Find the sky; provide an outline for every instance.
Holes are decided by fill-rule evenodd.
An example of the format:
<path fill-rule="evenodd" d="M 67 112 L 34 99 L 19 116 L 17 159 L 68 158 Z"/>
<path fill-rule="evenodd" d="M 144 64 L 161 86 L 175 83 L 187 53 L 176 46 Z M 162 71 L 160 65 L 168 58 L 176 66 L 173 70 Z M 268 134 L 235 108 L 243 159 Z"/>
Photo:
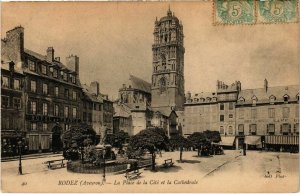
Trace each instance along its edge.
<path fill-rule="evenodd" d="M 211 1 L 202 1 L 200 2 L 56 2 L 10 2 L 2 3 L 1 22 L 1 37 L 4 38 L 6 31 L 20 25 L 25 28 L 25 48 L 46 55 L 46 47 L 54 47 L 56 57 L 60 57 L 62 62 L 65 62 L 65 57 L 75 53 L 80 59 L 80 82 L 88 84 L 92 81 L 99 81 L 101 93 L 109 94 L 113 100 L 117 97 L 118 90 L 131 74 L 150 82 L 152 71 L 152 52 L 154 21 L 166 15 L 169 6 L 183 24 L 185 55 L 184 65 L 185 87 L 185 92 L 190 91 L 196 93 L 216 90 L 216 80 L 224 81 L 228 85 L 239 79 L 242 84 L 242 89 L 257 88 L 262 88 L 265 77 L 269 82 L 269 86 L 294 85 L 299 83 L 299 31 L 298 24 L 289 24 L 221 25 L 217 26 L 213 25 L 213 7 Z"/>

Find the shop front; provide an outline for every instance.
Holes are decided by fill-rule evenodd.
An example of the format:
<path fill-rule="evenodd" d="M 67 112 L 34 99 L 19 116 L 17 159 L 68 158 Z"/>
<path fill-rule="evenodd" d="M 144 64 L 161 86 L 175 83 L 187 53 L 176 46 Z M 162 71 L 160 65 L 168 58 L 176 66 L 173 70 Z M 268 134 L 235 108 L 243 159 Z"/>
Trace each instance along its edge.
<path fill-rule="evenodd" d="M 268 135 L 266 136 L 265 137 L 265 149 L 271 151 L 286 151 L 291 152 L 293 151 L 298 152 L 299 150 L 299 136 L 285 135 Z"/>

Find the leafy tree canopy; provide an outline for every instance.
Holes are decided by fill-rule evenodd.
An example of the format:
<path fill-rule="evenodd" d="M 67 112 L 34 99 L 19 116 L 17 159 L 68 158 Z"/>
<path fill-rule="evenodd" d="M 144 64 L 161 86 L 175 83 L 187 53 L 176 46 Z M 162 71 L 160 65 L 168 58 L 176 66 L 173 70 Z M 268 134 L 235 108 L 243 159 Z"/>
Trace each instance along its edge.
<path fill-rule="evenodd" d="M 130 138 L 129 137 L 128 133 L 123 131 L 123 130 L 116 132 L 115 134 L 111 134 L 107 135 L 105 139 L 105 143 L 112 145 L 114 147 L 122 148 L 122 145 L 127 141 L 125 140 Z"/>
<path fill-rule="evenodd" d="M 151 127 L 141 131 L 137 134 L 131 137 L 130 141 L 129 143 L 132 148 L 137 149 L 147 149 L 150 153 L 154 153 L 156 149 L 166 149 L 168 142 L 168 138 L 164 130 L 160 128 L 155 127 Z"/>
<path fill-rule="evenodd" d="M 66 146 L 67 147 L 65 148 L 86 146 L 87 144 L 91 145 L 92 144 L 96 144 L 99 142 L 96 142 L 96 132 L 89 126 L 85 124 L 76 124 L 71 126 L 70 125 L 70 129 L 64 132 L 63 135 L 63 139 Z"/>
<path fill-rule="evenodd" d="M 186 138 L 180 135 L 173 135 L 175 136 L 171 136 L 170 140 L 168 141 L 170 141 L 170 145 L 173 147 L 190 147 L 192 143 Z"/>
<path fill-rule="evenodd" d="M 195 132 L 187 138 L 193 143 L 193 144 L 195 147 L 199 147 L 204 144 L 210 144 L 212 142 L 219 142 L 221 141 L 221 137 L 219 132 L 217 131 L 212 131 L 206 130 L 208 131 L 200 132 Z"/>

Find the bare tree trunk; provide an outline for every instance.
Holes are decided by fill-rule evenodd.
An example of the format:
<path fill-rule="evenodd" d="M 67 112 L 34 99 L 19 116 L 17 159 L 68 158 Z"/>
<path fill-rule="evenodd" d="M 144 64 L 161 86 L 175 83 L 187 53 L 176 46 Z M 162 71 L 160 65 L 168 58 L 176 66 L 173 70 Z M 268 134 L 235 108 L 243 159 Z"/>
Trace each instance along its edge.
<path fill-rule="evenodd" d="M 182 157 L 183 147 L 180 147 L 180 162 L 182 162 Z"/>
<path fill-rule="evenodd" d="M 155 168 L 155 152 L 154 152 L 150 155 L 152 155 L 152 169 L 154 172 Z"/>

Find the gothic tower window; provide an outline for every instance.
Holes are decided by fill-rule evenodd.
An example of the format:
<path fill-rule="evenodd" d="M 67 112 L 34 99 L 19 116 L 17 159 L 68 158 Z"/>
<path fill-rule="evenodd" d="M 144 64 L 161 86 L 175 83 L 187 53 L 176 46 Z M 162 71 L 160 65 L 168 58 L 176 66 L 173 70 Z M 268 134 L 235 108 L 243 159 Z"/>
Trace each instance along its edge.
<path fill-rule="evenodd" d="M 163 76 L 160 80 L 160 92 L 162 93 L 166 91 L 166 78 L 164 77 Z"/>

